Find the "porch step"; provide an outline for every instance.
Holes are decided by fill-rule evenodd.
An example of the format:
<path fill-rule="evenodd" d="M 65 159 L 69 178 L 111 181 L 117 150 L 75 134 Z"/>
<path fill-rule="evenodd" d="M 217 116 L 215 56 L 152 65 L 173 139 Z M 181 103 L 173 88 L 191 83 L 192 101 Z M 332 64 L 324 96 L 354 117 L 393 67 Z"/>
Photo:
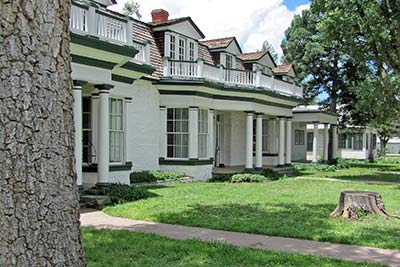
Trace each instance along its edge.
<path fill-rule="evenodd" d="M 277 172 L 282 175 L 289 176 L 287 177 L 291 177 L 295 176 L 295 170 L 293 166 L 285 166 L 281 167 L 277 167 L 271 168 L 276 172 Z"/>

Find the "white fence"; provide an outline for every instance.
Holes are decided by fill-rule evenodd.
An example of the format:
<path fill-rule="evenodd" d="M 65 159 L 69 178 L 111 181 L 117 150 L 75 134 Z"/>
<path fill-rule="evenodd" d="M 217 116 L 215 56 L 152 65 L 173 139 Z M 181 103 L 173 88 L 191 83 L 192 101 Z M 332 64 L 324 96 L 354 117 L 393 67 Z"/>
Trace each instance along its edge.
<path fill-rule="evenodd" d="M 88 15 L 88 10 L 85 8 L 76 5 L 72 5 L 71 8 L 70 24 L 70 28 L 76 30 L 84 32 L 88 32 L 88 19 L 87 21 Z"/>
<path fill-rule="evenodd" d="M 96 12 L 96 16 L 97 34 L 99 36 L 110 40 L 115 41 L 126 43 L 127 43 L 127 22 L 111 17 L 108 15 L 104 13 Z"/>
<path fill-rule="evenodd" d="M 136 54 L 134 58 L 134 60 L 141 62 L 146 62 L 146 46 L 142 44 L 135 42 L 133 42 L 133 45 L 135 49 L 139 50 L 139 53 Z"/>

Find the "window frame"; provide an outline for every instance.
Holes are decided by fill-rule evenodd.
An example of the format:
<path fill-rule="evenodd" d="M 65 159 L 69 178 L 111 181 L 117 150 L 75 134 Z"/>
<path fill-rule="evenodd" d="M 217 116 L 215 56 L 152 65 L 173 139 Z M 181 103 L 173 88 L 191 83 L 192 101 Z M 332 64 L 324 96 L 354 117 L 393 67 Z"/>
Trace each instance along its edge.
<path fill-rule="evenodd" d="M 88 150 L 91 149 L 91 150 L 94 148 L 91 148 L 93 144 L 93 112 L 92 114 L 93 104 L 92 97 L 90 96 L 82 96 L 82 164 L 85 165 L 89 165 L 94 163 L 93 159 L 94 158 L 90 157 L 90 162 L 85 162 L 85 158 L 84 154 L 85 148 L 86 146 Z M 89 115 L 89 124 L 90 128 L 84 128 L 84 120 L 85 114 Z M 85 102 L 84 99 L 87 99 L 90 104 L 88 110 L 89 111 L 83 111 L 85 110 L 84 105 Z M 89 142 L 85 147 L 84 141 L 85 143 L 85 137 L 84 139 L 85 133 L 83 132 L 88 132 Z M 92 150 L 90 154 L 92 156 L 93 152 Z"/>
<path fill-rule="evenodd" d="M 126 112 L 125 99 L 122 97 L 114 96 L 110 96 L 109 99 L 109 164 L 112 165 L 118 165 L 125 164 L 126 160 L 126 123 L 125 116 Z M 112 154 L 112 143 L 111 139 L 112 137 L 112 133 L 120 133 L 122 136 L 121 140 L 122 144 L 120 144 L 121 150 L 119 154 L 120 154 L 121 161 L 111 161 L 112 159 L 111 152 Z M 121 105 L 121 113 L 112 113 L 112 109 L 111 105 L 113 99 L 114 100 L 120 101 Z M 122 129 L 112 129 L 112 120 L 117 116 L 121 116 L 121 122 Z"/>
<path fill-rule="evenodd" d="M 304 145 L 304 141 L 305 137 L 304 130 L 295 129 L 295 145 Z"/>
<path fill-rule="evenodd" d="M 208 109 L 199 109 L 198 114 L 198 155 L 199 159 L 207 159 L 208 157 L 208 138 L 209 133 L 208 128 L 208 116 L 209 112 Z M 202 151 L 204 154 L 201 155 Z"/>
<path fill-rule="evenodd" d="M 268 120 L 267 118 L 263 118 L 262 131 L 262 153 L 269 153 L 270 151 L 269 144 L 268 125 Z M 253 119 L 253 153 L 255 153 L 256 149 L 256 130 L 257 118 Z"/>
<path fill-rule="evenodd" d="M 190 128 L 189 121 L 189 108 L 185 107 L 168 107 L 167 110 L 167 119 L 166 128 L 167 142 L 166 146 L 167 148 L 167 152 L 166 159 L 181 160 L 188 160 L 189 158 L 189 133 L 190 131 L 189 126 Z M 176 154 L 176 150 L 177 149 L 173 150 L 173 154 L 171 157 L 169 154 L 169 147 L 177 147 L 180 146 L 182 150 L 184 148 L 188 149 L 186 150 L 187 157 L 177 157 Z M 185 120 L 182 112 L 182 116 L 179 120 L 175 119 L 176 117 L 176 110 L 178 109 L 187 111 L 187 117 Z M 176 122 L 181 122 L 181 129 L 183 129 L 184 128 L 183 123 L 186 122 L 187 124 L 187 132 L 182 131 L 178 132 L 176 130 Z M 177 145 L 174 141 L 177 135 L 180 135 L 181 141 L 181 145 Z M 168 114 L 170 110 L 174 110 L 173 112 L 172 119 L 169 119 L 169 114 Z M 169 142 L 169 135 L 172 135 L 172 139 L 173 143 L 171 145 Z M 172 122 L 172 131 L 169 131 L 169 122 Z M 184 145 L 184 135 L 188 136 L 187 137 L 186 139 L 187 141 L 186 145 Z M 181 152 L 181 156 L 186 153 Z"/>
<path fill-rule="evenodd" d="M 314 133 L 312 132 L 307 132 L 306 147 L 306 151 L 308 152 L 312 152 L 313 150 L 314 137 Z M 311 143 L 311 148 L 310 150 L 309 146 Z M 310 142 L 310 138 L 309 138 L 311 135 L 311 142 Z"/>
<path fill-rule="evenodd" d="M 338 149 L 346 149 L 347 147 L 347 137 L 346 133 L 339 133 L 338 136 Z"/>
<path fill-rule="evenodd" d="M 353 136 L 353 150 L 362 151 L 363 149 L 364 144 L 363 140 L 364 134 L 362 133 L 354 133 Z"/>

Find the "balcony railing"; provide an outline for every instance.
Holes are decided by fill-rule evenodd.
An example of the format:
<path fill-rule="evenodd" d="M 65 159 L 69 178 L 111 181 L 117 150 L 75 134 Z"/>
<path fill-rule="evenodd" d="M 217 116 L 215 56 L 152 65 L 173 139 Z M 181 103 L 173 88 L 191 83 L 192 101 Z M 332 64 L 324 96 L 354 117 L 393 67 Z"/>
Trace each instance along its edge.
<path fill-rule="evenodd" d="M 188 61 L 170 60 L 167 56 L 164 60 L 164 76 L 176 79 L 183 79 L 188 80 L 203 79 L 215 82 L 246 87 L 263 88 L 277 92 L 284 95 L 296 96 L 302 98 L 303 96 L 303 88 L 296 85 L 285 81 L 279 80 L 262 73 L 260 70 L 256 71 L 232 69 L 226 69 L 222 66 L 216 66 L 205 63 L 201 59 L 197 61 Z"/>
<path fill-rule="evenodd" d="M 74 1 L 71 6 L 70 25 L 70 30 L 76 33 L 81 34 L 95 36 L 102 40 L 103 40 L 123 45 L 133 46 L 140 52 L 133 57 L 133 61 L 150 64 L 150 43 L 146 43 L 144 44 L 133 41 L 132 31 L 133 29 L 132 21 L 123 15 L 119 16 L 104 9 L 97 8 L 93 6 L 87 6 L 78 2 L 80 1 Z"/>

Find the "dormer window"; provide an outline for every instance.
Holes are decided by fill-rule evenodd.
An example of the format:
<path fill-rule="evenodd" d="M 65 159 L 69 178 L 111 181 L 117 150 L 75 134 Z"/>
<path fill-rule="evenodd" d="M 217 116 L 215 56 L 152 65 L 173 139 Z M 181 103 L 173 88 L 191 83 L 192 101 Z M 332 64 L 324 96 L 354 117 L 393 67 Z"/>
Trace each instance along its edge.
<path fill-rule="evenodd" d="M 226 68 L 229 69 L 233 69 L 233 56 L 228 54 L 226 56 Z"/>
<path fill-rule="evenodd" d="M 197 57 L 198 51 L 198 46 L 196 41 L 190 38 L 185 37 L 174 32 L 166 32 L 165 35 L 165 52 L 164 50 L 165 55 L 169 55 L 170 59 L 175 60 L 179 60 L 183 61 L 184 60 L 195 61 Z"/>

